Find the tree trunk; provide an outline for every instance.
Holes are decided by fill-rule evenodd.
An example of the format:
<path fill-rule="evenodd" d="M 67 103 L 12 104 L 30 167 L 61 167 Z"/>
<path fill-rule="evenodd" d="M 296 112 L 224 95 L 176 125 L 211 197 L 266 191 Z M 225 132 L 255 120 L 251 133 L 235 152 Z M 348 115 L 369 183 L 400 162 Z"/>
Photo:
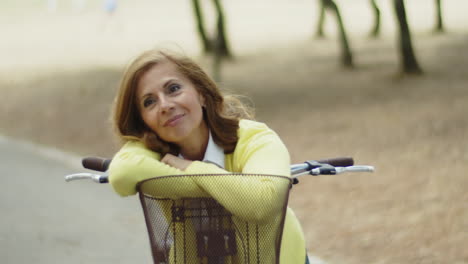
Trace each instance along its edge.
<path fill-rule="evenodd" d="M 436 12 L 437 20 L 435 28 L 435 32 L 440 33 L 445 31 L 445 30 L 443 22 L 441 6 L 441 0 L 435 0 L 436 4 Z"/>
<path fill-rule="evenodd" d="M 374 12 L 374 26 L 370 34 L 370 36 L 375 38 L 379 36 L 380 34 L 380 24 L 381 18 L 380 20 L 381 14 L 380 10 L 375 0 L 370 0 L 371 5 Z"/>
<path fill-rule="evenodd" d="M 349 45 L 346 32 L 345 29 L 339 9 L 335 2 L 332 0 L 324 0 L 325 7 L 330 9 L 335 13 L 339 28 L 340 37 L 341 51 L 341 55 L 342 65 L 346 67 L 354 67 L 353 63 L 352 54 Z"/>
<path fill-rule="evenodd" d="M 213 44 L 214 50 L 213 48 L 212 65 L 212 72 L 213 78 L 216 82 L 220 82 L 221 80 L 221 67 L 222 61 L 221 42 L 221 38 L 218 33 L 216 37 L 214 39 Z"/>
<path fill-rule="evenodd" d="M 325 5 L 324 1 L 326 0 L 318 0 L 319 6 L 319 18 L 317 24 L 316 34 L 315 34 L 317 38 L 323 38 L 324 36 L 324 29 L 323 29 L 325 21 Z"/>
<path fill-rule="evenodd" d="M 412 44 L 411 36 L 407 20 L 404 2 L 404 0 L 394 0 L 394 8 L 398 20 L 400 35 L 399 34 L 400 49 L 402 61 L 403 72 L 409 74 L 422 74 L 422 71 L 419 65 L 415 56 Z"/>
<path fill-rule="evenodd" d="M 232 54 L 230 49 L 228 40 L 226 36 L 225 23 L 225 19 L 223 9 L 221 3 L 217 0 L 213 0 L 218 16 L 217 21 L 217 30 L 215 44 L 217 46 L 214 51 L 220 52 L 217 54 L 223 57 L 232 58 Z"/>
<path fill-rule="evenodd" d="M 208 37 L 207 36 L 206 31 L 204 25 L 204 20 L 200 5 L 199 0 L 192 0 L 192 4 L 197 24 L 197 29 L 199 34 L 198 34 L 202 43 L 205 54 L 211 53 L 213 50 L 212 44 Z"/>

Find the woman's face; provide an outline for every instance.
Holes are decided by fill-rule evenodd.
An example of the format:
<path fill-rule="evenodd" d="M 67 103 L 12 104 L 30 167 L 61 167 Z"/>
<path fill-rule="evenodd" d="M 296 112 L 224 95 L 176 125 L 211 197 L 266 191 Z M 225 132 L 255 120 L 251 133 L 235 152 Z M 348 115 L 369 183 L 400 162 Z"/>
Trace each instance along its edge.
<path fill-rule="evenodd" d="M 177 70 L 176 65 L 169 61 L 165 61 L 154 66 L 144 73 L 140 79 L 136 91 L 137 103 L 141 117 L 147 126 L 151 129 L 164 141 L 173 143 L 181 147 L 192 142 L 203 142 L 203 137 L 207 137 L 207 128 L 203 118 L 202 106 L 204 103 L 204 99 L 197 91 L 192 82 Z"/>

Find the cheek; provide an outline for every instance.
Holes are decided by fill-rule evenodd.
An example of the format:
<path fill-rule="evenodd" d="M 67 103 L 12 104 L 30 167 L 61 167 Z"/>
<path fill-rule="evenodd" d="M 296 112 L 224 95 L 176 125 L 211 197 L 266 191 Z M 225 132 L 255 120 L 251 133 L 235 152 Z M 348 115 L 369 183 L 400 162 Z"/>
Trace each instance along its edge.
<path fill-rule="evenodd" d="M 140 115 L 143 121 L 146 125 L 148 127 L 152 129 L 152 130 L 156 130 L 157 128 L 157 124 L 156 120 L 157 120 L 154 114 L 150 112 L 143 112 L 145 113 L 140 113 Z"/>

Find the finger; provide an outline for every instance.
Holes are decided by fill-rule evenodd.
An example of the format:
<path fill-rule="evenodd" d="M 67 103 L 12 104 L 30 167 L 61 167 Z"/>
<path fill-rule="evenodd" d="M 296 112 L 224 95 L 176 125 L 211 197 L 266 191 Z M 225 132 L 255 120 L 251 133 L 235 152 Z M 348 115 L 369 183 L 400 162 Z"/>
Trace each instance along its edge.
<path fill-rule="evenodd" d="M 161 161 L 161 162 L 165 163 L 169 165 L 171 165 L 172 161 L 174 160 L 174 156 L 171 154 L 166 154 Z"/>

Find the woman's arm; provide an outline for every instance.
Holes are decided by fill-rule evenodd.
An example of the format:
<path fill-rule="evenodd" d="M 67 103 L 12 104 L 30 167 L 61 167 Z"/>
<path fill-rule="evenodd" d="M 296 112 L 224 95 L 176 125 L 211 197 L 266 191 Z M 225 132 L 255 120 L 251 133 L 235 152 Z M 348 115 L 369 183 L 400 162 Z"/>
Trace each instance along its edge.
<path fill-rule="evenodd" d="M 241 172 L 245 174 L 256 174 L 259 176 L 249 176 L 234 174 L 210 177 L 194 177 L 193 181 L 235 215 L 251 221 L 260 221 L 267 220 L 274 213 L 279 213 L 283 205 L 283 199 L 289 187 L 288 182 L 282 178 L 261 175 L 264 174 L 289 176 L 290 172 L 289 165 L 290 159 L 288 151 L 277 135 L 272 130 L 267 130 L 250 136 L 244 137 L 239 141 L 234 154 L 233 159 L 241 168 Z M 202 172 L 207 173 L 230 173 L 212 164 L 202 162 L 195 161 L 184 171 L 188 174 L 193 174 Z"/>
<path fill-rule="evenodd" d="M 130 141 L 125 144 L 122 148 L 113 158 L 109 168 L 109 182 L 117 193 L 122 196 L 134 195 L 137 192 L 136 187 L 139 182 L 154 177 L 172 175 L 181 175 L 186 174 L 186 172 L 168 165 L 160 161 L 160 154 L 152 151 L 146 148 L 142 142 Z M 174 177 L 171 181 L 171 186 L 162 186 L 165 190 L 172 191 L 172 197 L 181 197 L 191 194 L 198 196 L 207 196 L 207 194 L 194 183 L 186 178 Z"/>
<path fill-rule="evenodd" d="M 198 161 L 194 161 L 184 170 L 177 169 L 160 161 L 160 155 L 145 148 L 141 142 L 129 142 L 114 157 L 110 167 L 110 181 L 116 192 L 123 196 L 135 194 L 137 183 L 148 178 L 171 175 L 181 175 L 181 177 L 168 177 L 160 180 L 154 187 L 154 194 L 171 198 L 194 197 L 212 197 L 234 214 L 247 220 L 261 221 L 268 218 L 272 212 L 278 212 L 282 205 L 282 198 L 288 187 L 284 179 L 259 175 L 265 174 L 289 176 L 290 172 L 289 167 L 290 160 L 288 151 L 277 135 L 263 125 L 258 129 L 251 129 L 244 133 L 240 132 L 240 138 L 232 157 L 234 170 L 247 174 L 256 174 L 260 176 L 245 176 L 227 171 L 213 164 Z M 216 176 L 190 177 L 182 177 L 185 174 L 225 174 Z"/>

